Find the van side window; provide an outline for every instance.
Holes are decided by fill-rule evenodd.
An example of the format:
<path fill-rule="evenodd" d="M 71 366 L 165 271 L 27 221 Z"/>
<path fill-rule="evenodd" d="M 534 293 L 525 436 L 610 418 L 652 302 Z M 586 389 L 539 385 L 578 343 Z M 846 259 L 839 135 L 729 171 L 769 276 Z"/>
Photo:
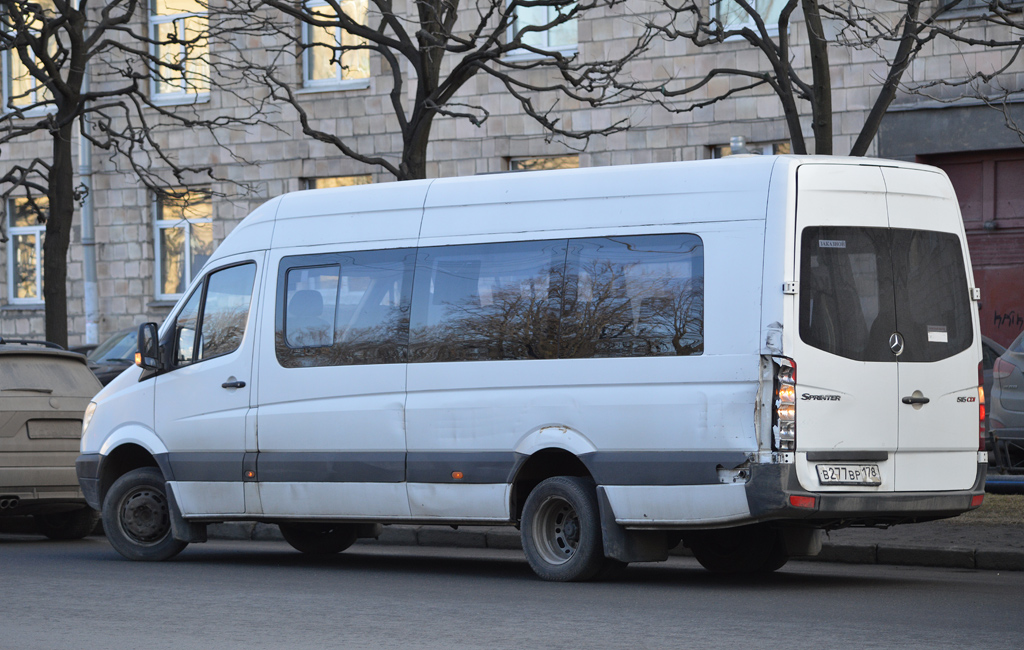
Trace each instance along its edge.
<path fill-rule="evenodd" d="M 561 319 L 560 358 L 627 357 L 698 355 L 703 352 L 703 243 L 697 235 L 647 235 L 570 240 L 564 306 Z"/>
<path fill-rule="evenodd" d="M 282 260 L 279 281 L 276 338 L 276 356 L 283 367 L 299 367 L 399 363 L 407 361 L 410 292 L 415 252 L 404 249 L 289 257 Z"/>
<path fill-rule="evenodd" d="M 557 355 L 557 320 L 561 301 L 562 279 L 565 257 L 565 240 L 463 245 L 419 249 L 417 260 L 410 347 L 412 362 L 485 360 L 552 359 Z"/>
<path fill-rule="evenodd" d="M 175 365 L 183 366 L 231 353 L 240 346 L 245 332 L 255 275 L 255 264 L 250 263 L 229 267 L 209 274 L 200 286 L 195 289 L 175 320 Z"/>

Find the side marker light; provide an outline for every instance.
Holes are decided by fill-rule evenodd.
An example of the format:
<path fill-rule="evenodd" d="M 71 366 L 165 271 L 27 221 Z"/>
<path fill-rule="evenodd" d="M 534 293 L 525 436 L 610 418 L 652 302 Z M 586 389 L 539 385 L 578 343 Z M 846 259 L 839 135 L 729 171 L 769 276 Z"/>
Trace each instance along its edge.
<path fill-rule="evenodd" d="M 984 494 L 973 495 L 971 502 L 971 507 L 978 507 L 982 505 L 984 498 Z"/>
<path fill-rule="evenodd" d="M 453 479 L 457 480 L 461 480 L 464 476 L 463 472 L 459 471 L 453 471 L 451 475 Z"/>

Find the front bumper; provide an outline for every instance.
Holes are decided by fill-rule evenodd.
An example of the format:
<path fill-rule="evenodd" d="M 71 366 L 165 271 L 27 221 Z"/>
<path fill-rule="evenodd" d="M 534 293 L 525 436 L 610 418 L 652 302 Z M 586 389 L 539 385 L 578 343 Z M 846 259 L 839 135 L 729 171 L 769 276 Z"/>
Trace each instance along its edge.
<path fill-rule="evenodd" d="M 102 508 L 100 496 L 100 483 L 99 472 L 102 455 L 94 452 L 94 454 L 82 454 L 76 460 L 76 471 L 80 487 L 85 499 L 89 506 L 98 511 Z"/>
<path fill-rule="evenodd" d="M 973 498 L 984 493 L 987 464 L 979 462 L 975 484 L 968 490 L 929 492 L 849 492 L 845 493 L 808 491 L 801 486 L 797 478 L 795 465 L 789 464 L 751 466 L 751 479 L 746 486 L 748 504 L 751 516 L 757 520 L 801 520 L 818 527 L 841 527 L 855 525 L 869 526 L 916 522 L 952 517 L 977 507 L 972 505 Z M 789 497 L 814 497 L 814 508 L 794 507 Z"/>

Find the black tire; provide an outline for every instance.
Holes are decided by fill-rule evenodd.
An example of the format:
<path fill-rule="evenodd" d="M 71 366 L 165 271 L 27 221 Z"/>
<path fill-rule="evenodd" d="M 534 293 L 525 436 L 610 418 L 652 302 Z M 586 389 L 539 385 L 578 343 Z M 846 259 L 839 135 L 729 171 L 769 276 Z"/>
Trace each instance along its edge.
<path fill-rule="evenodd" d="M 761 525 L 755 525 L 735 528 L 705 531 L 693 535 L 689 541 L 689 545 L 699 563 L 707 570 L 718 573 L 768 573 L 781 568 L 788 560 L 781 536 L 777 530 Z"/>
<path fill-rule="evenodd" d="M 594 482 L 590 479 L 577 477 L 552 477 L 540 483 L 529 495 L 524 505 L 521 527 L 522 544 L 528 563 L 540 578 L 551 581 L 585 581 L 597 577 L 610 564 L 604 556 L 599 513 Z"/>
<path fill-rule="evenodd" d="M 171 533 L 169 505 L 164 477 L 158 468 L 145 467 L 128 472 L 116 480 L 107 493 L 103 503 L 102 520 L 107 538 L 115 550 L 128 559 L 139 561 L 162 561 L 174 557 L 186 547 L 188 543 L 174 539 Z"/>
<path fill-rule="evenodd" d="M 87 506 L 76 510 L 54 513 L 34 515 L 35 524 L 38 531 L 50 539 L 57 540 L 74 540 L 81 539 L 90 534 L 95 528 L 101 514 Z"/>
<path fill-rule="evenodd" d="M 279 527 L 284 538 L 292 547 L 303 553 L 313 555 L 330 555 L 342 552 L 354 544 L 357 538 L 357 526 L 351 524 L 329 523 L 278 523 Z"/>

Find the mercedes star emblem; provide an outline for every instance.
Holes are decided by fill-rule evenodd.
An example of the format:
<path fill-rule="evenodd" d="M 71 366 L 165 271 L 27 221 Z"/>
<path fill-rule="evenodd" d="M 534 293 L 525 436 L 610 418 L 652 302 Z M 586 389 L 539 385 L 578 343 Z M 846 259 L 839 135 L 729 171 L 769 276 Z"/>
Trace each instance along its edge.
<path fill-rule="evenodd" d="M 894 332 L 889 339 L 889 345 L 894 355 L 898 356 L 904 351 L 904 340 L 901 334 Z"/>

